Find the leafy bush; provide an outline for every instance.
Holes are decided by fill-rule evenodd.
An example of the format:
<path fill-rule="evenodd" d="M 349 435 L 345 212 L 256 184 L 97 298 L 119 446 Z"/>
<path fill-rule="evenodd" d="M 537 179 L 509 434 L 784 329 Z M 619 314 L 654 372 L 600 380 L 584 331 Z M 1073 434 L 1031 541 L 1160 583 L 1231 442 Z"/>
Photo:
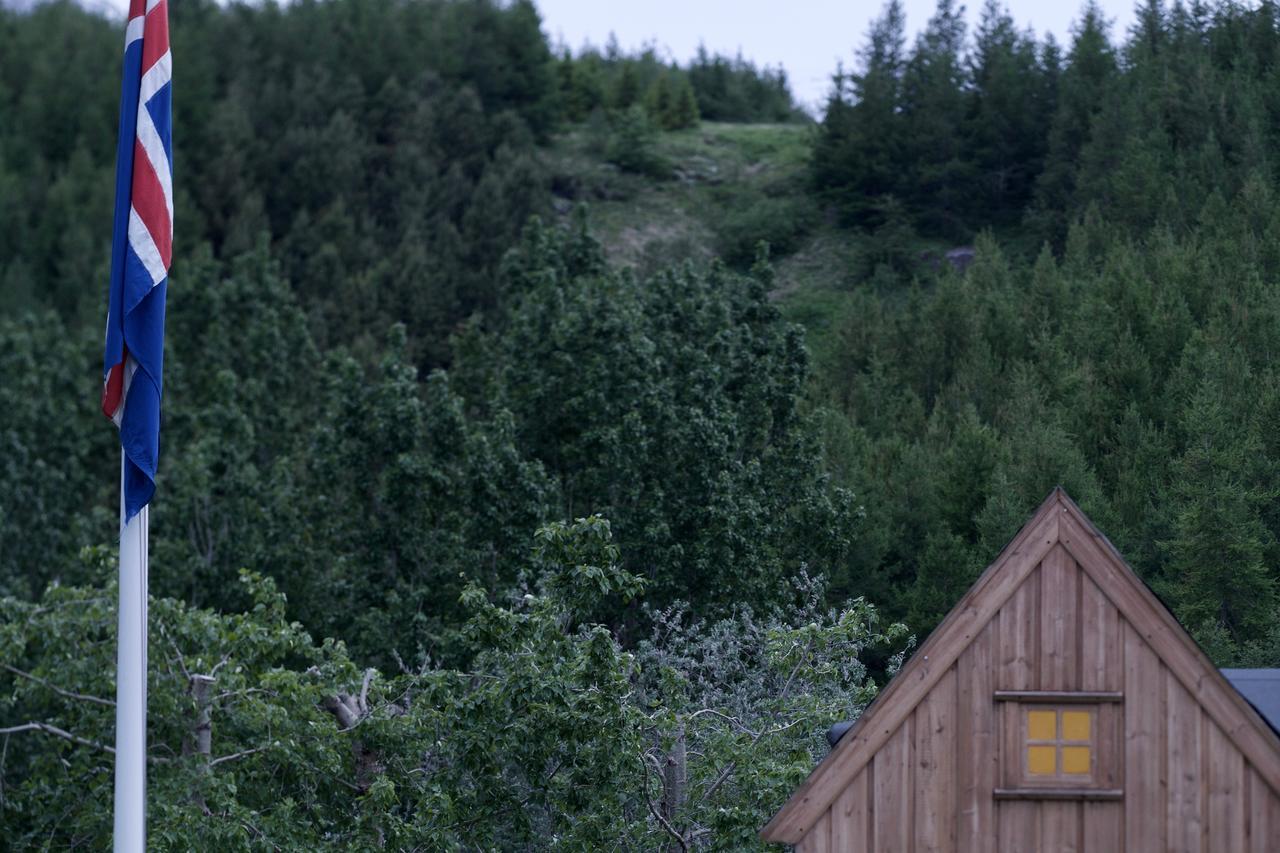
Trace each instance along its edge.
<path fill-rule="evenodd" d="M 858 658 L 868 648 L 902 648 L 903 629 L 881 627 L 874 610 L 858 600 L 839 612 L 824 610 L 822 584 L 805 578 L 792 587 L 793 605 L 769 614 L 743 607 L 729 619 L 703 623 L 672 607 L 656 615 L 654 633 L 631 654 L 607 629 L 586 619 L 609 598 L 631 599 L 643 588 L 640 579 L 621 568 L 607 521 L 594 517 L 542 527 L 528 556 L 528 586 L 501 595 L 470 584 L 461 595 L 472 662 L 465 670 L 423 664 L 394 673 L 356 667 L 341 642 L 317 643 L 286 615 L 285 601 L 270 581 L 247 571 L 240 579 L 250 608 L 244 613 L 221 614 L 157 597 L 151 600 L 152 649 L 149 688 L 149 839 L 156 849 L 186 849 L 196 837 L 204 848 L 223 850 L 451 849 L 466 845 L 508 849 L 655 849 L 675 839 L 697 849 L 758 849 L 757 829 L 812 766 L 826 726 L 856 714 L 876 692 Z M 115 587 L 50 587 L 38 603 L 0 597 L 0 711 L 6 743 L 0 767 L 0 819 L 12 847 L 107 847 L 111 831 L 111 757 Z M 114 574 L 111 550 L 86 550 L 81 571 L 105 579 Z M 679 761 L 678 776 L 653 771 Z"/>
<path fill-rule="evenodd" d="M 770 256 L 784 256 L 798 249 L 818 221 L 817 209 L 811 200 L 803 194 L 770 194 L 750 188 L 723 189 L 719 194 L 722 211 L 713 224 L 716 250 L 726 263 L 741 270 L 747 267 L 756 259 L 758 245 L 763 242 L 768 244 Z"/>

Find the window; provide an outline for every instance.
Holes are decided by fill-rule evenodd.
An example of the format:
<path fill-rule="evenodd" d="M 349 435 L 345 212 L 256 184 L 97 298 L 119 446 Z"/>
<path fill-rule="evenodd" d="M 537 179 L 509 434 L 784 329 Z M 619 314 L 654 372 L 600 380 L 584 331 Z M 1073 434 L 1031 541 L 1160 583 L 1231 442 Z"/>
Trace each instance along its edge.
<path fill-rule="evenodd" d="M 1121 696 L 1117 693 L 1057 693 L 1034 691 L 1001 691 L 995 695 L 1001 709 L 1001 784 L 994 794 L 1001 798 L 1058 798 L 1107 799 L 1121 796 L 1121 775 L 1123 767 Z"/>
<path fill-rule="evenodd" d="M 1096 728 L 1093 723 L 1094 710 L 1074 708 L 1046 709 L 1028 705 L 1024 707 L 1024 741 L 1026 745 L 1026 773 L 1032 778 L 1091 777 L 1093 746 L 1091 735 Z"/>

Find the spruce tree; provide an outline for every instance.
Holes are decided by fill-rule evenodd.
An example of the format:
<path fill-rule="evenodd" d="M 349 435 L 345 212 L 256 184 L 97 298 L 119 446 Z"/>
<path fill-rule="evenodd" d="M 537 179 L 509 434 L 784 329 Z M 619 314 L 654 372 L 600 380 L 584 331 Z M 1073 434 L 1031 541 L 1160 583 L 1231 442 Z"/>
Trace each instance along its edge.
<path fill-rule="evenodd" d="M 1048 78 L 1049 70 L 1038 60 L 1036 43 L 1028 34 L 1018 33 L 1008 12 L 997 0 L 988 0 L 983 5 L 969 61 L 971 86 L 968 92 L 965 131 L 966 156 L 972 170 L 971 191 L 968 198 L 970 221 L 984 221 L 1005 226 L 1016 224 L 1031 200 L 1035 177 L 1042 171 L 1046 142 L 1045 128 L 1052 114 L 1056 92 Z"/>
<path fill-rule="evenodd" d="M 962 218 L 967 178 L 961 133 L 965 110 L 965 91 L 968 79 L 962 56 L 965 45 L 964 7 L 951 0 L 938 0 L 936 10 L 917 40 L 902 73 L 901 104 L 906 162 L 911 166 L 906 172 L 903 193 L 910 209 L 923 230 L 960 239 L 968 236 Z"/>
<path fill-rule="evenodd" d="M 836 73 L 826 115 L 816 146 L 811 175 L 816 195 L 832 205 L 846 224 L 874 227 L 882 222 L 883 197 L 899 195 L 910 189 L 901 168 L 907 130 L 901 113 L 902 81 L 904 66 L 905 18 L 900 0 L 889 0 L 870 30 L 865 48 L 859 53 L 860 71 L 846 76 L 841 70 Z"/>
<path fill-rule="evenodd" d="M 1094 0 L 1089 0 L 1073 30 L 1073 39 L 1059 87 L 1056 108 L 1049 131 L 1048 146 L 1044 169 L 1037 182 L 1034 224 L 1041 237 L 1060 244 L 1070 217 L 1076 210 L 1075 190 L 1080 153 L 1090 138 L 1095 118 L 1108 102 L 1112 83 L 1117 71 L 1116 57 L 1109 40 L 1107 18 Z"/>
<path fill-rule="evenodd" d="M 1195 632 L 1224 631 L 1237 647 L 1263 637 L 1277 609 L 1276 580 L 1267 559 L 1274 554 L 1275 536 L 1264 524 L 1261 516 L 1280 493 L 1273 484 L 1270 469 L 1261 467 L 1262 443 L 1255 424 L 1241 419 L 1224 387 L 1220 372 L 1232 362 L 1209 350 L 1200 386 L 1195 390 L 1179 423 L 1186 439 L 1185 449 L 1173 467 L 1168 497 L 1171 503 L 1172 536 L 1160 544 L 1168 560 L 1167 587 L 1180 620 Z"/>

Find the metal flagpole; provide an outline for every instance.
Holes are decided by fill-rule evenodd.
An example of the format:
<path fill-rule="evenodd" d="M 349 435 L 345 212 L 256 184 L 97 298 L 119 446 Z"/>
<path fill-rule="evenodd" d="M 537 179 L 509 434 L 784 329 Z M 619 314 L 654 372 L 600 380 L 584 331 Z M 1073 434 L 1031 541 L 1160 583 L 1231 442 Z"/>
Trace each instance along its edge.
<path fill-rule="evenodd" d="M 122 458 L 121 483 L 121 519 L 117 661 L 114 814 L 114 853 L 142 853 L 145 849 L 146 708 L 147 701 L 148 509 L 146 505 L 125 525 L 124 478 L 124 463 Z"/>

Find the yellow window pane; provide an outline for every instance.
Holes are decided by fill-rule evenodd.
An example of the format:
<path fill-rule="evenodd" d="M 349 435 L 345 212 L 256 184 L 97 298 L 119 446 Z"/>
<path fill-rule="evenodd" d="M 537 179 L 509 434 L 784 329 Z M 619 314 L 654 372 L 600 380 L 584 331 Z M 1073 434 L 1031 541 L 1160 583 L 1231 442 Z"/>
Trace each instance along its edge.
<path fill-rule="evenodd" d="M 1053 741 L 1057 738 L 1056 727 L 1057 711 L 1034 710 L 1028 712 L 1027 723 L 1027 734 L 1028 740 L 1038 741 Z"/>
<path fill-rule="evenodd" d="M 1062 748 L 1062 757 L 1063 773 L 1073 775 L 1086 775 L 1090 773 L 1090 747 L 1067 746 Z"/>
<path fill-rule="evenodd" d="M 1028 772 L 1032 775 L 1056 775 L 1056 748 L 1052 746 L 1030 746 L 1027 751 L 1028 761 Z"/>
<path fill-rule="evenodd" d="M 1090 714 L 1086 711 L 1062 711 L 1062 740 L 1067 741 L 1088 741 L 1090 737 Z"/>

